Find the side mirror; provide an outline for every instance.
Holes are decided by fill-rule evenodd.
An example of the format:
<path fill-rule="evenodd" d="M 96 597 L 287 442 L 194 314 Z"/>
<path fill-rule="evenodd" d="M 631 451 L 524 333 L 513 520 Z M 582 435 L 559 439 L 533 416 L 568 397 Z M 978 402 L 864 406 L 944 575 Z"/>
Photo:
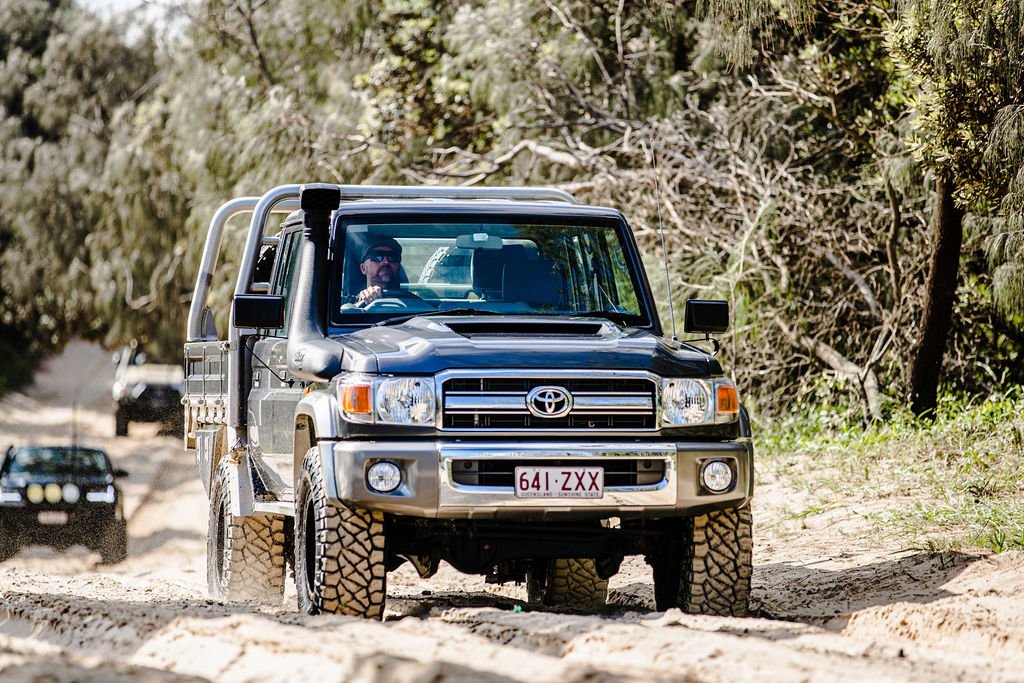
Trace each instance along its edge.
<path fill-rule="evenodd" d="M 684 332 L 692 332 L 709 334 L 724 333 L 729 328 L 729 305 L 727 301 L 715 300 L 703 300 L 689 299 L 685 305 Z"/>
<path fill-rule="evenodd" d="M 232 304 L 232 323 L 237 328 L 256 328 L 279 329 L 284 325 L 284 297 L 277 295 L 253 294 L 235 295 Z"/>
<path fill-rule="evenodd" d="M 128 471 L 121 468 L 115 468 L 112 470 L 112 474 L 115 479 L 127 478 L 129 475 Z"/>

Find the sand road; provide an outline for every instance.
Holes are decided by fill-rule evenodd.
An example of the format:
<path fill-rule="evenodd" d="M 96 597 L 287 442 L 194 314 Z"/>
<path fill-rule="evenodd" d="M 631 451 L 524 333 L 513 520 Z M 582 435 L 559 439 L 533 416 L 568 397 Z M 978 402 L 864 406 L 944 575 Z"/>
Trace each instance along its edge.
<path fill-rule="evenodd" d="M 69 442 L 74 415 L 80 442 L 100 446 L 132 474 L 124 485 L 130 537 L 128 561 L 113 567 L 98 566 L 99 556 L 77 546 L 63 555 L 41 547 L 27 548 L 0 566 L 0 681 L 501 681 L 909 681 L 1024 681 L 1024 556 L 908 552 L 863 520 L 871 501 L 839 501 L 827 512 L 810 519 L 796 515 L 800 495 L 776 481 L 759 481 L 755 507 L 754 599 L 758 617 L 743 619 L 688 616 L 676 610 L 654 612 L 651 573 L 641 560 L 629 559 L 611 583 L 611 606 L 599 612 L 572 615 L 535 610 L 526 604 L 524 586 L 494 586 L 446 567 L 430 580 L 420 580 L 408 566 L 390 574 L 386 619 L 381 623 L 338 617 L 307 617 L 296 613 L 291 585 L 281 606 L 263 609 L 208 600 L 205 587 L 206 498 L 191 459 L 177 438 L 158 434 L 157 425 L 132 423 L 129 438 L 113 437 L 109 355 L 92 346 L 74 343 L 64 355 L 52 361 L 29 391 L 0 401 L 0 443 Z"/>

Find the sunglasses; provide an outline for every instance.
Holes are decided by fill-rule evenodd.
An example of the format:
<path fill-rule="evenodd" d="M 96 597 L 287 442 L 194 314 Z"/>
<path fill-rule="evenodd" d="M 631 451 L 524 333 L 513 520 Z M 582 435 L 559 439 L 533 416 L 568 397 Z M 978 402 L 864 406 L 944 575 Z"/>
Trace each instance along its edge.
<path fill-rule="evenodd" d="M 367 260 L 377 263 L 382 263 L 386 258 L 389 263 L 396 264 L 401 263 L 401 258 L 393 253 L 372 253 L 367 256 Z"/>

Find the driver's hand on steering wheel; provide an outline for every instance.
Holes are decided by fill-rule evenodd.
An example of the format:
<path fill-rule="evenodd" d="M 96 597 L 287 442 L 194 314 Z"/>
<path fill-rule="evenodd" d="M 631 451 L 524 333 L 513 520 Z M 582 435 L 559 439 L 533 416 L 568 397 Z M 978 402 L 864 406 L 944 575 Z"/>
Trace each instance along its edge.
<path fill-rule="evenodd" d="M 356 302 L 356 306 L 360 307 L 364 307 L 376 300 L 380 299 L 384 293 L 381 287 L 374 285 L 366 288 L 359 293 Z"/>

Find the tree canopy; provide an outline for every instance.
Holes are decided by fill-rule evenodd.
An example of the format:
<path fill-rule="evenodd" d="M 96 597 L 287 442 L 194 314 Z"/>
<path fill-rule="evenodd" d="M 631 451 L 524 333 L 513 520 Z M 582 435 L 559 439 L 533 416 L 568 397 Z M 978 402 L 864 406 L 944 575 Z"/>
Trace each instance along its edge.
<path fill-rule="evenodd" d="M 936 203 L 934 177 L 949 172 L 969 225 L 943 373 L 950 387 L 981 390 L 1018 378 L 1024 314 L 1024 170 L 1021 136 L 1021 2 L 725 0 L 626 3 L 615 0 L 510 0 L 501 3 L 436 0 L 342 1 L 203 0 L 192 6 L 173 37 L 163 42 L 96 19 L 66 1 L 14 0 L 0 8 L 0 145 L 5 172 L 0 178 L 0 342 L 42 353 L 78 334 L 113 344 L 138 337 L 169 359 L 180 353 L 184 321 L 209 218 L 222 201 L 295 181 L 559 185 L 586 201 L 623 208 L 639 236 L 666 320 L 668 297 L 660 276 L 659 214 L 663 220 L 676 305 L 688 296 L 729 298 L 735 319 L 724 350 L 751 402 L 766 411 L 798 401 L 841 401 L 876 417 L 907 397 L 906 370 L 923 314 Z M 221 261 L 236 258 L 242 231 L 231 232 Z M 227 305 L 233 282 L 214 282 L 214 300 Z"/>

